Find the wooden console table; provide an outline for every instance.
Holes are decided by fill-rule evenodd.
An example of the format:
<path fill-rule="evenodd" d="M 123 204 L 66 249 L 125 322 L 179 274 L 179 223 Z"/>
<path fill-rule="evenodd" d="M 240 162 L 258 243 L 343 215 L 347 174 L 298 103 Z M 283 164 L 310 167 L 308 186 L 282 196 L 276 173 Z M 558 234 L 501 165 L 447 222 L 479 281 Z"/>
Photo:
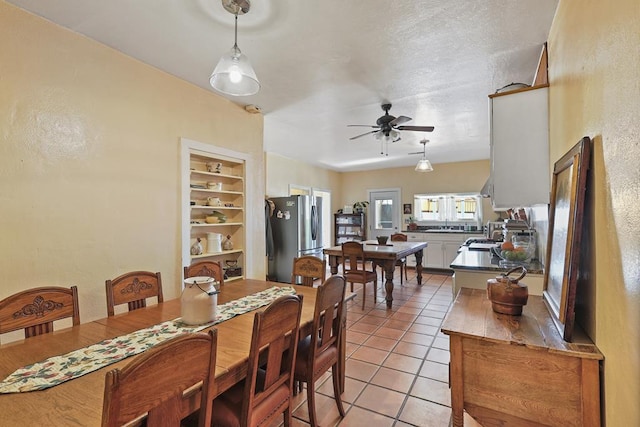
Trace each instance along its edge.
<path fill-rule="evenodd" d="M 485 290 L 462 288 L 442 326 L 442 332 L 450 336 L 450 372 L 451 402 L 454 427 L 463 427 L 463 409 L 485 427 L 511 425 L 516 426 L 600 426 L 600 384 L 599 365 L 604 356 L 586 336 L 576 338 L 573 343 L 563 342 L 540 296 L 530 296 L 521 316 L 502 315 L 493 312 Z"/>

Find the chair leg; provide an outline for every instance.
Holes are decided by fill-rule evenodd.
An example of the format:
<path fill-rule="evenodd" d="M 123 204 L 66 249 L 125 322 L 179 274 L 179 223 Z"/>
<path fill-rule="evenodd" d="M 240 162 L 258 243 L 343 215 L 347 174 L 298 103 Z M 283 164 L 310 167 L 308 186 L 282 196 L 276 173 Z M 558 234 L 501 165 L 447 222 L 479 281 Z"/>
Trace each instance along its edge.
<path fill-rule="evenodd" d="M 350 290 L 353 294 L 354 289 L 353 282 L 350 282 Z"/>
<path fill-rule="evenodd" d="M 285 409 L 284 414 L 284 427 L 291 427 L 292 423 L 292 405 L 290 400 L 288 407 Z"/>
<path fill-rule="evenodd" d="M 407 266 L 405 263 L 403 267 L 404 267 L 405 280 L 408 280 L 407 270 Z"/>
<path fill-rule="evenodd" d="M 400 273 L 401 287 L 403 284 L 403 266 L 401 263 L 400 268 Z"/>
<path fill-rule="evenodd" d="M 317 427 L 317 420 L 315 404 L 315 383 L 312 378 L 307 383 L 307 398 L 308 410 L 310 422 L 311 427 Z"/>
<path fill-rule="evenodd" d="M 365 301 L 366 287 L 366 283 L 363 283 L 362 296 L 362 310 L 366 309 L 365 308 Z"/>
<path fill-rule="evenodd" d="M 340 390 L 339 378 L 340 376 L 339 363 L 337 363 L 332 366 L 332 373 L 334 393 L 336 404 L 341 417 L 345 417 L 345 413 L 341 397 Z"/>
<path fill-rule="evenodd" d="M 373 289 L 374 301 L 374 305 L 377 304 L 377 280 L 373 282 Z"/>

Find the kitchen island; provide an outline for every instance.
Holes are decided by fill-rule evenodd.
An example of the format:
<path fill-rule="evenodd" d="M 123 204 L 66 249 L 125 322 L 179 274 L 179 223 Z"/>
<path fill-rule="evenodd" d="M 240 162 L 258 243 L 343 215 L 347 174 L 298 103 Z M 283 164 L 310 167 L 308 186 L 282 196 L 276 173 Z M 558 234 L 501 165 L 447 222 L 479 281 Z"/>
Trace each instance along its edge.
<path fill-rule="evenodd" d="M 468 250 L 464 247 L 451 263 L 450 268 L 454 270 L 453 291 L 454 298 L 462 288 L 486 289 L 487 280 L 493 279 L 511 268 L 500 266 L 499 258 L 488 251 Z M 527 276 L 521 281 L 528 286 L 528 291 L 530 295 L 542 295 L 544 275 L 542 264 L 537 259 L 523 265 L 527 270 Z"/>

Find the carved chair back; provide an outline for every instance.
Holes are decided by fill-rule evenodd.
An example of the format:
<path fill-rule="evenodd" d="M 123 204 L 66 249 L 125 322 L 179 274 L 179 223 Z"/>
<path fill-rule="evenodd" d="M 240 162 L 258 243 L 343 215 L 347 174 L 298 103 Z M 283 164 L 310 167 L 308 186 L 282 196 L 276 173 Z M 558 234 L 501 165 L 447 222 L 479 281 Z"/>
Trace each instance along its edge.
<path fill-rule="evenodd" d="M 17 330 L 24 329 L 26 338 L 53 331 L 53 322 L 60 319 L 71 318 L 73 325 L 80 325 L 80 320 L 77 287 L 73 286 L 69 288 L 59 287 L 39 287 L 23 291 L 8 297 L 0 301 L 0 334 Z"/>
<path fill-rule="evenodd" d="M 315 280 L 320 280 L 320 283 L 324 283 L 326 276 L 326 260 L 313 256 L 303 256 L 294 258 L 293 263 L 291 283 L 294 284 L 300 283 L 306 286 L 313 286 Z"/>
<path fill-rule="evenodd" d="M 135 310 L 141 308 L 146 307 L 146 298 L 157 297 L 158 304 L 163 301 L 161 274 L 145 271 L 134 271 L 122 275 L 112 280 L 106 280 L 105 284 L 108 316 L 113 316 L 115 313 L 114 307 L 126 303 L 129 311 Z"/>
<path fill-rule="evenodd" d="M 193 264 L 189 266 L 184 267 L 184 278 L 194 277 L 201 276 L 211 277 L 215 279 L 221 286 L 224 284 L 224 270 L 219 262 L 207 261 L 202 261 Z"/>

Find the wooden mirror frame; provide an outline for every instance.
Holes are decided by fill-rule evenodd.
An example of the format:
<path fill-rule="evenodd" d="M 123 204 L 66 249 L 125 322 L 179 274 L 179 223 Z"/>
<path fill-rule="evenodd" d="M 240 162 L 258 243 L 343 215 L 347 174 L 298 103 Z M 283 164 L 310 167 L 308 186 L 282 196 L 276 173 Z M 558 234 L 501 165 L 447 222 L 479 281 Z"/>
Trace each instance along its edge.
<path fill-rule="evenodd" d="M 591 143 L 590 138 L 585 137 L 554 164 L 546 257 L 547 267 L 544 274 L 544 282 L 543 299 L 555 324 L 564 340 L 570 342 L 574 326 L 576 291 L 578 275 L 584 204 L 588 169 L 590 160 Z"/>

